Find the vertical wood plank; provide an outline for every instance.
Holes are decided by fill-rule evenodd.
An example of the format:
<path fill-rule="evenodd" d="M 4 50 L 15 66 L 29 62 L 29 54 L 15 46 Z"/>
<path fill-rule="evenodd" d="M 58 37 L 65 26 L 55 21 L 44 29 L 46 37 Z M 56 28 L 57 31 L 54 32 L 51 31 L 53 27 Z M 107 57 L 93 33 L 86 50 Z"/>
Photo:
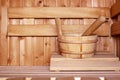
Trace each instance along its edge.
<path fill-rule="evenodd" d="M 53 37 L 44 37 L 44 65 L 49 65 L 50 61 L 50 57 L 53 52 L 52 50 L 55 50 L 55 39 L 57 38 Z M 56 5 L 56 0 L 44 0 L 44 5 L 46 5 L 48 7 L 55 7 Z M 44 24 L 55 24 L 55 20 L 53 19 L 45 19 L 44 22 Z"/>
<path fill-rule="evenodd" d="M 28 66 L 32 66 L 33 64 L 33 52 L 32 41 L 32 37 L 26 37 L 25 40 L 25 57 L 24 61 L 25 59 L 25 64 L 24 65 Z"/>
<path fill-rule="evenodd" d="M 73 1 L 75 0 L 70 0 L 70 7 L 80 7 L 80 0 L 77 0 Z M 78 19 L 70 19 L 70 24 L 80 24 L 80 20 Z"/>
<path fill-rule="evenodd" d="M 33 46 L 33 38 L 31 37 L 25 37 L 25 54 L 24 59 L 25 57 L 24 61 L 25 59 L 24 65 L 31 66 L 34 64 L 34 56 L 33 49 L 34 51 Z M 24 0 L 24 5 L 22 6 L 26 7 L 30 7 L 34 6 L 33 2 L 35 1 L 33 0 Z M 34 24 L 34 19 L 23 19 L 23 23 L 24 25 L 29 24 L 30 25 Z"/>
<path fill-rule="evenodd" d="M 43 66 L 44 64 L 44 37 L 33 37 L 33 47 L 34 51 L 33 49 L 34 53 L 33 51 L 34 55 L 34 66 Z M 44 0 L 35 0 L 34 3 L 34 7 L 43 7 Z M 35 25 L 43 24 L 44 22 L 44 20 L 42 19 L 35 19 Z"/>
<path fill-rule="evenodd" d="M 7 34 L 7 23 L 8 25 L 7 20 L 7 0 L 2 0 L 1 3 L 1 30 L 0 28 L 1 32 L 0 30 L 1 34 L 0 32 L 1 39 L 0 44 L 1 42 L 0 49 L 1 49 L 0 56 L 0 65 L 7 65 L 7 61 L 8 51 L 8 47 L 7 36 L 6 38 Z"/>
<path fill-rule="evenodd" d="M 19 38 L 17 37 L 12 38 L 14 37 L 10 37 L 9 46 L 10 50 L 9 48 L 10 52 L 9 50 L 9 63 L 7 64 L 11 65 L 18 66 L 20 65 L 20 55 L 19 57 L 20 53 L 20 47 Z"/>
<path fill-rule="evenodd" d="M 25 58 L 24 56 L 25 60 L 24 58 L 25 62 L 24 61 L 25 64 L 24 65 L 28 66 L 32 66 L 34 61 L 33 60 L 34 55 L 33 52 L 33 38 L 31 37 L 25 37 Z M 30 24 L 28 25 L 33 24 L 34 24 L 34 19 L 23 19 L 24 26 L 26 24 Z"/>
<path fill-rule="evenodd" d="M 10 37 L 9 42 L 9 63 L 7 64 L 14 66 L 12 65 L 16 66 L 19 66 L 20 64 L 20 41 L 18 37 Z M 17 0 L 9 0 L 9 7 L 21 7 L 22 3 L 21 2 L 23 1 L 19 0 L 15 1 Z M 17 19 L 10 19 L 9 22 L 9 24 L 16 25 L 16 24 L 19 25 L 20 24 L 20 20 L 19 19 L 15 20 Z"/>
<path fill-rule="evenodd" d="M 20 66 L 24 66 L 25 62 L 25 38 L 24 37 L 20 37 Z"/>
<path fill-rule="evenodd" d="M 44 50 L 43 43 L 44 45 L 43 40 L 44 42 L 43 37 L 34 37 L 33 40 L 34 46 L 33 44 L 34 50 L 34 66 L 43 66 L 44 64 Z"/>

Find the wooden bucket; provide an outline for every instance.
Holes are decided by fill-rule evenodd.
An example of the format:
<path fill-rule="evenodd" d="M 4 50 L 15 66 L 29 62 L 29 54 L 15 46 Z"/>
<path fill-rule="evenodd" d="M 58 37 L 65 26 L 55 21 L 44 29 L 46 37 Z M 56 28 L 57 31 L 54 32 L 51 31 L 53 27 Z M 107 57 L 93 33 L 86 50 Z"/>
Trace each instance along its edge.
<path fill-rule="evenodd" d="M 97 36 L 82 36 L 73 34 L 71 35 L 64 35 L 58 38 L 59 44 L 60 53 L 64 56 L 66 57 L 75 58 L 87 58 L 93 56 L 95 52 L 97 39 Z"/>

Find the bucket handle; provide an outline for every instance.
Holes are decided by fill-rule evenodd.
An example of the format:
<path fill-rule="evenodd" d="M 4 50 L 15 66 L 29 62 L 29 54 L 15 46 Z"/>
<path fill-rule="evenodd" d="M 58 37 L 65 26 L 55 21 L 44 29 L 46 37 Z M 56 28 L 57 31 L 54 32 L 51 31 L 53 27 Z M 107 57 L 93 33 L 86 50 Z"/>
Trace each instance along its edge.
<path fill-rule="evenodd" d="M 58 37 L 61 38 L 63 34 L 62 33 L 62 26 L 61 19 L 59 18 L 55 18 L 55 20 L 57 31 Z"/>

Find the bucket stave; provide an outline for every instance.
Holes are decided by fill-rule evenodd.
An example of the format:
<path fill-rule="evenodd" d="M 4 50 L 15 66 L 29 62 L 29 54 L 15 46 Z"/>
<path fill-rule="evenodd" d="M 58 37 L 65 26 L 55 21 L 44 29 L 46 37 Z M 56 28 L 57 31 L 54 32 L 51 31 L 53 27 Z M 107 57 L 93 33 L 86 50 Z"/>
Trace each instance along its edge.
<path fill-rule="evenodd" d="M 75 58 L 85 58 L 93 56 L 95 52 L 96 47 L 97 37 L 96 35 L 92 36 L 87 36 L 73 35 L 64 35 L 58 38 L 59 44 L 59 48 L 62 55 L 66 57 Z"/>

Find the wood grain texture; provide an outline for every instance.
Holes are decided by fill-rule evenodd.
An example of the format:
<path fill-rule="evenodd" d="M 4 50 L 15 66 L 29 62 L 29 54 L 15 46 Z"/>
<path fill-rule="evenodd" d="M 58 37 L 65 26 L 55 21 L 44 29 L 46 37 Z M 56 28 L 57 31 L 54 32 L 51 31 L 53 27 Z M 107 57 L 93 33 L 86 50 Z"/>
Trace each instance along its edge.
<path fill-rule="evenodd" d="M 57 30 L 56 28 L 58 37 L 59 38 L 63 35 L 62 30 L 62 24 L 60 18 L 56 18 L 55 20 L 56 22 L 56 26 Z"/>
<path fill-rule="evenodd" d="M 0 31 L 1 29 L 0 34 L 0 40 L 1 38 L 0 43 L 0 50 L 1 48 L 0 53 L 0 65 L 7 65 L 7 61 L 8 51 L 8 47 L 7 36 L 6 38 L 7 34 L 7 23 L 8 25 L 7 17 L 8 19 L 7 14 L 7 0 L 2 0 L 1 3 L 1 27 Z"/>
<path fill-rule="evenodd" d="M 19 77 L 29 77 L 27 76 L 34 77 L 45 78 L 49 78 L 54 76 L 59 78 L 62 77 L 69 77 L 67 76 L 73 77 L 77 75 L 77 76 L 86 77 L 86 78 L 91 77 L 95 77 L 102 76 L 111 78 L 118 77 L 120 76 L 120 72 L 114 71 L 90 71 L 92 72 L 86 71 L 76 71 L 72 72 L 74 71 L 70 71 L 60 72 L 62 71 L 58 72 L 51 72 L 49 71 L 49 67 L 47 66 L 0 66 L 0 75 L 1 77 L 5 76 L 10 77 L 16 77 L 14 76 Z"/>
<path fill-rule="evenodd" d="M 111 16 L 112 18 L 118 15 L 119 15 L 120 11 L 119 9 L 120 7 L 120 2 L 118 0 L 118 2 L 114 4 L 111 8 Z"/>
<path fill-rule="evenodd" d="M 52 24 L 48 25 L 41 24 L 39 25 L 9 25 L 8 32 L 8 36 L 57 36 L 57 33 L 55 25 L 50 25 Z M 66 34 L 68 33 L 71 34 L 69 33 L 74 34 L 80 34 L 84 32 L 90 25 L 78 25 L 80 24 L 76 25 L 71 25 L 67 24 L 69 25 L 62 25 L 62 29 L 63 33 L 67 33 Z M 109 33 L 105 33 L 101 32 L 101 29 L 99 29 L 99 31 L 98 29 L 96 33 L 96 31 L 92 33 L 95 34 L 99 36 L 109 36 Z M 109 24 L 102 26 L 103 27 L 105 28 L 102 28 L 108 30 L 109 28 Z"/>
<path fill-rule="evenodd" d="M 42 66 L 44 65 L 44 46 L 42 45 L 44 45 L 43 41 L 44 43 L 44 38 L 42 37 L 33 37 L 33 46 L 31 46 L 35 49 L 33 50 L 34 56 L 34 66 L 39 66 L 37 65 Z"/>
<path fill-rule="evenodd" d="M 8 64 L 11 66 L 16 66 L 20 65 L 20 39 L 17 37 L 10 37 L 9 42 L 9 60 Z M 22 0 L 21 2 L 21 0 L 15 1 L 17 0 L 9 0 L 9 7 L 11 8 L 20 7 L 21 5 Z M 20 23 L 20 19 L 15 20 L 17 19 L 9 19 L 9 24 L 12 25 L 19 25 Z M 8 26 L 8 28 L 9 28 L 9 27 Z"/>
<path fill-rule="evenodd" d="M 25 57 L 24 61 L 24 65 L 31 66 L 33 66 L 34 62 L 34 55 L 33 50 L 34 52 L 33 43 L 33 38 L 31 37 L 25 37 L 25 55 L 24 59 Z M 24 18 L 23 20 L 23 24 L 26 25 L 34 25 L 34 19 L 32 18 L 26 19 L 28 18 Z M 33 6 L 33 0 L 24 0 L 23 7 L 30 8 Z"/>
<path fill-rule="evenodd" d="M 108 11 L 108 13 L 109 13 L 109 9 L 107 8 L 90 8 L 82 7 L 84 8 L 80 7 L 79 8 L 69 7 L 70 8 L 66 7 L 62 8 L 64 7 L 49 7 L 45 8 L 47 7 L 40 8 L 36 8 L 32 7 L 30 8 L 9 8 L 8 13 L 9 18 L 54 18 L 58 17 L 63 18 L 97 18 L 101 15 L 105 16 L 105 17 L 109 18 L 109 15 L 110 14 L 106 14 L 106 11 Z M 34 14 L 31 12 L 37 13 L 39 14 Z M 62 16 L 61 13 L 61 12 L 63 12 Z"/>
<path fill-rule="evenodd" d="M 54 50 L 55 46 L 55 37 L 44 37 L 44 46 L 43 44 L 44 48 L 44 65 L 49 65 L 50 61 L 50 57 L 53 52 L 52 50 Z M 51 7 L 55 7 L 56 5 L 56 0 L 44 0 L 44 3 L 43 3 L 47 8 Z M 44 22 L 44 24 L 55 24 L 55 20 L 53 19 L 45 19 Z M 54 47 L 53 45 L 54 43 Z"/>
<path fill-rule="evenodd" d="M 90 35 L 98 28 L 106 21 L 106 18 L 103 16 L 101 16 L 92 24 L 91 25 L 86 31 L 85 29 L 85 33 L 84 31 L 82 35 L 85 36 L 89 36 Z"/>
<path fill-rule="evenodd" d="M 64 60 L 63 61 L 67 60 L 71 60 L 82 61 L 89 60 L 87 61 L 92 60 L 100 61 L 98 60 L 107 61 L 119 61 L 119 58 L 114 55 L 114 54 L 107 52 L 96 52 L 96 54 L 92 57 L 80 59 L 74 59 L 70 58 L 66 57 L 68 58 L 62 56 L 62 55 L 55 54 L 50 57 L 52 57 L 51 60 L 58 61 L 62 60 L 60 61 Z M 108 53 L 109 53 L 109 54 L 108 55 Z"/>
<path fill-rule="evenodd" d="M 116 22 L 112 24 L 111 31 L 111 35 L 119 35 L 120 33 L 120 22 Z"/>
<path fill-rule="evenodd" d="M 32 66 L 33 64 L 33 50 L 32 41 L 32 37 L 26 37 L 25 40 L 25 64 L 23 65 Z"/>
<path fill-rule="evenodd" d="M 100 54 L 96 55 L 93 56 L 95 57 L 84 59 L 78 59 L 66 58 L 60 55 L 53 55 L 51 58 L 50 70 L 116 70 L 118 69 L 119 71 L 120 67 L 119 68 L 120 64 L 119 59 L 112 54 L 108 56 L 108 54 L 103 54 L 101 51 Z"/>
<path fill-rule="evenodd" d="M 33 37 L 33 45 L 34 51 L 33 49 L 34 53 L 34 66 L 43 66 L 44 64 L 44 37 L 35 37 L 37 36 Z M 34 4 L 33 2 L 33 7 L 43 7 L 44 6 L 43 2 L 44 4 L 44 0 L 33 0 Z M 35 21 L 34 25 L 38 25 L 43 24 L 44 23 L 44 19 L 34 19 L 34 23 Z M 41 28 L 40 30 L 45 31 L 44 29 L 42 30 Z M 39 30 L 40 29 L 38 29 L 35 31 Z M 37 26 L 37 27 L 38 27 L 39 26 Z M 40 32 L 41 32 L 42 31 L 40 31 Z"/>
<path fill-rule="evenodd" d="M 9 51 L 10 49 L 9 54 L 9 63 L 7 64 L 15 66 L 16 64 L 16 66 L 20 65 L 20 45 L 19 38 L 17 37 L 12 38 L 14 37 L 10 37 L 9 46 Z"/>
<path fill-rule="evenodd" d="M 14 24 L 17 20 L 21 20 L 18 23 L 21 25 L 10 25 L 8 30 L 11 30 L 10 34 L 8 31 L 8 35 L 13 37 L 18 36 L 19 36 L 20 42 L 20 65 L 25 65 L 26 61 L 26 55 L 30 55 L 29 58 L 32 56 L 33 59 L 31 60 L 29 65 L 33 65 L 37 66 L 42 65 L 49 65 L 50 55 L 53 53 L 51 52 L 59 51 L 58 48 L 57 40 L 56 38 L 57 36 L 56 31 L 54 36 L 53 38 L 53 34 L 51 37 L 51 33 L 55 31 L 55 21 L 54 19 L 33 19 L 33 16 L 32 18 L 18 19 L 14 19 Z M 10 6 L 17 8 L 34 8 L 39 7 L 40 9 L 44 7 L 48 8 L 55 7 L 68 7 L 78 7 L 76 8 L 83 7 L 99 7 L 97 8 L 105 7 L 110 8 L 111 6 L 115 1 L 116 0 L 74 0 L 76 1 L 68 0 L 16 0 L 9 0 Z M 74 19 L 68 18 L 70 19 L 61 19 L 62 21 L 63 26 L 66 26 L 62 28 L 64 33 L 79 33 L 79 34 L 91 24 L 96 20 L 94 19 L 84 19 L 86 18 L 80 19 Z M 104 51 L 113 52 L 113 42 L 110 38 L 106 37 L 99 37 L 97 45 L 97 51 Z M 110 27 L 109 28 L 109 23 L 105 23 L 98 29 L 93 33 L 96 34 L 100 36 L 108 36 Z M 28 45 L 30 45 L 29 49 L 33 49 L 30 51 L 26 50 L 26 42 L 31 43 Z M 105 11 L 105 14 L 109 14 L 109 10 Z M 37 33 L 37 35 L 33 35 L 33 33 Z M 29 40 L 25 38 L 29 36 Z M 49 26 L 47 29 L 46 25 L 50 25 Z M 40 33 L 40 36 L 38 36 L 38 33 Z M 29 54 L 26 54 L 26 52 L 28 53 L 29 51 Z M 79 26 L 79 25 L 83 25 L 84 26 Z M 68 25 L 63 25 L 66 24 Z M 25 30 L 24 32 L 22 31 Z M 48 35 L 47 37 L 45 36 Z M 30 37 L 33 36 L 35 37 Z M 44 36 L 43 34 L 44 32 Z M 21 35 L 22 33 L 22 37 Z M 23 36 L 24 34 L 24 38 Z M 18 54 L 17 56 L 19 56 Z M 54 26 L 51 26 L 52 25 Z M 110 43 L 112 44 L 109 44 Z"/>
<path fill-rule="evenodd" d="M 69 60 L 71 61 L 67 60 L 63 61 L 59 60 L 61 61 L 51 61 L 50 71 L 51 70 L 120 70 L 120 62 L 118 61 L 95 61 L 91 60 L 87 61 L 83 61 Z"/>
<path fill-rule="evenodd" d="M 113 50 L 114 51 L 113 49 L 116 49 L 113 47 L 114 41 L 113 43 L 112 38 L 106 37 L 100 37 L 98 38 L 97 47 L 97 51 L 109 51 L 113 53 L 114 54 Z M 109 0 L 110 1 L 106 0 L 93 0 L 96 2 L 94 3 L 93 1 L 93 5 L 97 6 L 98 7 L 109 7 L 110 9 L 110 5 L 111 7 L 114 2 L 115 1 L 111 0 L 113 1 Z M 108 32 L 109 36 L 110 35 L 109 31 L 110 33 L 110 22 L 107 22 L 103 24 L 100 28 L 99 28 L 101 33 L 102 32 L 105 33 L 103 32 Z M 103 29 L 103 27 L 102 26 L 108 25 L 109 23 L 108 29 Z M 96 30 L 95 32 L 99 32 L 98 33 L 100 32 Z M 107 27 L 106 26 L 106 28 L 107 28 Z M 108 31 L 105 31 L 106 30 Z M 110 43 L 112 44 L 109 44 Z"/>

